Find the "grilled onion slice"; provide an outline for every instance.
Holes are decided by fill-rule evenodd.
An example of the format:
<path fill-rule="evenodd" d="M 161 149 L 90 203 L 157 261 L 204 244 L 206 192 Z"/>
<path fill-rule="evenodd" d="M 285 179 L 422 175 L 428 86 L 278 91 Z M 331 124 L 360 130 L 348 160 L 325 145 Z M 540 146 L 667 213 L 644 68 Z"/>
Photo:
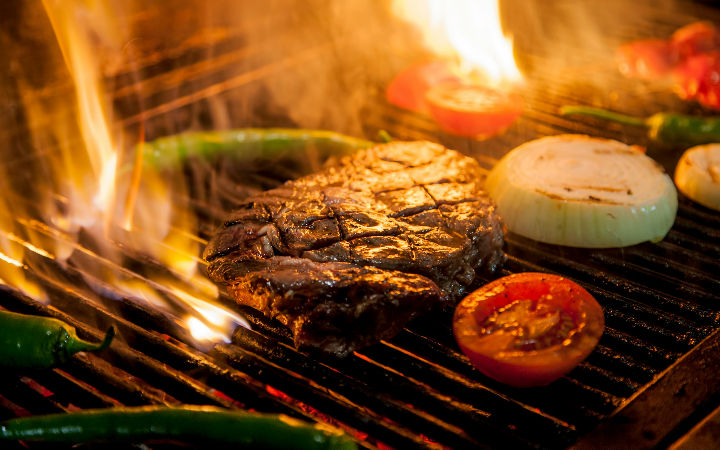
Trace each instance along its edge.
<path fill-rule="evenodd" d="M 675 181 L 679 190 L 688 197 L 702 205 L 720 211 L 720 144 L 708 144 L 690 148 L 681 157 L 675 170 Z"/>
<path fill-rule="evenodd" d="M 486 181 L 486 189 L 497 205 L 497 209 L 509 229 L 517 234 L 546 243 L 577 247 L 594 248 L 622 247 L 648 241 L 659 241 L 666 235 L 674 222 L 677 209 L 677 193 L 672 181 L 659 164 L 635 148 L 616 141 L 580 135 L 558 135 L 528 142 L 511 151 L 493 168 Z"/>

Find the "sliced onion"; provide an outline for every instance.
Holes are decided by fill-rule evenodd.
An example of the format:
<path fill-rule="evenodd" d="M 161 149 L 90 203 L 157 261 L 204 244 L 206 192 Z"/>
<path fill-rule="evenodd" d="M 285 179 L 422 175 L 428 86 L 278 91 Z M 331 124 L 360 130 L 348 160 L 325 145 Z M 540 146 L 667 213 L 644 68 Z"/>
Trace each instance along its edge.
<path fill-rule="evenodd" d="M 702 205 L 720 211 L 720 144 L 708 144 L 690 148 L 681 157 L 675 170 L 675 181 L 679 190 L 688 197 Z"/>
<path fill-rule="evenodd" d="M 543 138 L 526 143 L 509 152 L 491 171 L 486 182 L 486 189 L 497 205 L 498 210 L 509 230 L 517 234 L 546 243 L 578 247 L 593 248 L 621 247 L 648 241 L 659 241 L 666 235 L 674 222 L 677 209 L 677 193 L 672 181 L 659 164 L 635 148 L 616 141 L 579 135 L 560 135 Z"/>

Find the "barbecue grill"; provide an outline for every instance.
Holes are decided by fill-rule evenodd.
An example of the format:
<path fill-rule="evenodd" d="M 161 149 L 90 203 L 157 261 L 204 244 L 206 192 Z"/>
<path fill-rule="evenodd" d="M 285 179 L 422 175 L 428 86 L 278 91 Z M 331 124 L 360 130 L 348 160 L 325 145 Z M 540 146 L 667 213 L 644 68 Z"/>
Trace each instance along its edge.
<path fill-rule="evenodd" d="M 569 277 L 589 289 L 604 309 L 607 328 L 596 350 L 571 373 L 547 387 L 516 390 L 479 374 L 460 352 L 452 336 L 450 315 L 419 318 L 394 338 L 362 350 L 345 359 L 321 358 L 294 350 L 288 330 L 251 309 L 238 306 L 222 291 L 221 303 L 246 317 L 251 329 L 236 327 L 230 342 L 201 347 L 165 313 L 120 290 L 99 276 L 104 271 L 121 272 L 125 278 L 147 284 L 166 299 L 177 295 L 170 287 L 153 282 L 156 273 L 189 292 L 199 289 L 152 257 L 111 242 L 122 256 L 119 261 L 103 257 L 99 243 L 81 232 L 72 245 L 76 264 L 64 264 L 32 246 L 25 236 L 40 235 L 47 239 L 68 240 L 53 224 L 18 215 L 13 226 L 25 235 L 0 230 L 2 237 L 24 246 L 22 273 L 45 291 L 49 300 L 44 304 L 6 283 L 0 296 L 1 309 L 59 318 L 76 327 L 82 338 L 99 340 L 108 325 L 116 324 L 122 340 L 99 354 L 79 354 L 63 367 L 45 371 L 1 370 L 0 418 L 126 405 L 206 404 L 284 414 L 310 421 L 326 422 L 343 429 L 368 448 L 455 448 L 488 447 L 520 448 L 697 446 L 711 441 L 720 409 L 717 372 L 720 365 L 720 215 L 681 197 L 675 225 L 663 241 L 610 250 L 573 249 L 542 244 L 508 233 L 506 241 L 507 262 L 499 275 L 528 271 L 554 272 Z M 237 28 L 199 28 L 193 39 L 156 44 L 131 66 L 111 67 L 106 75 L 118 124 L 150 139 L 187 130 L 237 126 L 312 126 L 372 138 L 382 129 L 397 139 L 428 139 L 473 156 L 488 170 L 506 151 L 532 138 L 563 133 L 583 133 L 643 145 L 671 173 L 682 149 L 649 141 L 643 131 L 557 114 L 561 104 L 593 104 L 641 116 L 664 110 L 708 114 L 697 106 L 679 101 L 665 86 L 625 79 L 616 73 L 611 50 L 617 43 L 638 38 L 669 35 L 675 28 L 699 19 L 720 19 L 720 13 L 710 6 L 693 3 L 636 6 L 632 19 L 591 43 L 557 34 L 572 27 L 552 28 L 546 15 L 559 14 L 569 2 L 555 2 L 529 17 L 512 13 L 506 25 L 516 31 L 518 59 L 530 76 L 523 92 L 527 105 L 524 115 L 504 134 L 481 142 L 443 134 L 429 118 L 391 106 L 384 100 L 383 88 L 393 74 L 424 55 L 414 42 L 411 30 L 381 9 L 348 0 L 346 14 L 363 10 L 368 22 L 363 26 L 330 26 L 324 17 L 334 8 L 319 1 L 302 8 L 299 2 L 271 2 L 285 12 L 268 16 L 254 1 L 233 10 L 259 20 L 245 20 Z M 14 176 L 4 182 L 10 204 L 32 212 L 34 199 L 9 188 L 26 185 L 42 164 L 43 152 L 53 151 L 52 143 L 39 151 L 30 137 L 42 124 L 28 122 L 14 79 L 40 57 L 59 58 L 57 54 L 40 55 L 38 42 L 28 40 L 23 27 L 33 6 L 4 5 L 2 46 L 9 49 L 0 73 L 2 136 L 6 169 Z M 225 159 L 214 164 L 189 160 L 183 169 L 191 190 L 172 199 L 192 206 L 199 225 L 194 239 L 203 245 L 231 207 L 249 193 L 270 187 L 312 169 L 312 157 L 305 167 L 286 161 L 240 167 Z M 193 2 L 179 2 L 172 12 L 151 8 L 130 19 L 141 21 L 184 19 L 184 26 L 201 25 L 193 15 Z M 319 113 L 297 115 L 291 104 L 304 101 L 305 90 L 324 89 L 337 104 L 315 105 Z M 626 6 L 610 1 L 596 19 L 601 23 Z M 60 95 L 72 87 L 60 82 L 45 88 L 44 96 Z M 526 2 L 506 2 L 506 8 L 522 9 Z M 34 17 L 38 28 L 49 26 L 42 18 Z M 263 41 L 251 41 L 250 35 L 267 36 Z M 60 206 L 71 199 L 54 196 Z"/>

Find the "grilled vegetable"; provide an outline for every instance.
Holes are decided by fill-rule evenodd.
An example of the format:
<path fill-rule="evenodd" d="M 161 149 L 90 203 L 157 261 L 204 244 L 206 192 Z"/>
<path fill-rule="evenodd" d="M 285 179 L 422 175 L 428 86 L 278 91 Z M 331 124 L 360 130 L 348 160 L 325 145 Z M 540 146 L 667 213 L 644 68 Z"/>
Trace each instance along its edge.
<path fill-rule="evenodd" d="M 355 449 L 356 445 L 348 436 L 337 430 L 319 425 L 311 425 L 286 416 L 241 412 L 206 406 L 185 406 L 181 407 L 135 407 L 89 410 L 78 412 L 26 417 L 8 420 L 0 424 L 0 439 L 80 443 L 96 441 L 131 442 L 162 438 L 187 440 L 192 439 L 241 445 L 249 448 L 308 449 Z"/>
<path fill-rule="evenodd" d="M 720 144 L 709 144 L 688 149 L 681 157 L 675 172 L 675 181 L 679 190 L 688 197 L 704 206 L 720 211 Z"/>
<path fill-rule="evenodd" d="M 632 41 L 617 47 L 616 58 L 620 72 L 627 77 L 638 78 L 650 80 L 661 78 L 671 74 L 674 69 L 680 68 L 690 59 L 699 55 L 710 53 L 720 50 L 720 32 L 711 22 L 695 22 L 678 29 L 673 34 L 670 39 L 662 39 L 656 38 Z"/>
<path fill-rule="evenodd" d="M 115 334 L 115 327 L 110 327 L 103 341 L 99 343 L 93 343 L 82 340 L 77 336 L 74 328 L 59 320 L 52 318 L 26 315 L 5 311 L 0 311 L 0 366 L 23 368 L 50 368 L 65 362 L 76 352 L 101 350 L 110 346 Z"/>
<path fill-rule="evenodd" d="M 444 84 L 436 86 L 428 91 L 427 100 L 432 114 L 435 120 L 441 128 L 452 134 L 482 139 L 500 133 L 510 126 L 522 113 L 524 106 L 523 100 L 519 95 L 508 92 L 503 92 L 477 85 Z"/>
<path fill-rule="evenodd" d="M 654 140 L 671 143 L 694 145 L 716 142 L 720 142 L 720 117 L 703 117 L 691 116 L 673 113 L 657 113 L 647 118 L 624 115 L 598 108 L 581 106 L 563 106 L 560 114 L 567 115 L 577 114 L 594 117 L 626 125 L 643 127 L 647 128 L 649 137 Z"/>
<path fill-rule="evenodd" d="M 695 22 L 678 29 L 669 40 L 651 39 L 629 42 L 618 47 L 616 54 L 619 70 L 624 76 L 649 80 L 662 79 L 672 74 L 675 92 L 684 100 L 697 100 L 700 104 L 712 108 L 720 108 L 720 31 L 711 22 Z"/>
<path fill-rule="evenodd" d="M 329 131 L 319 130 L 289 129 L 276 128 L 260 129 L 249 128 L 223 131 L 193 132 L 160 138 L 143 144 L 143 157 L 145 162 L 152 167 L 162 168 L 167 167 L 176 167 L 189 156 L 194 156 L 209 159 L 222 155 L 227 155 L 243 162 L 278 157 L 290 152 L 315 147 L 319 152 L 336 155 L 348 154 L 355 150 L 372 146 L 372 142 Z"/>
<path fill-rule="evenodd" d="M 604 316 L 601 308 L 592 295 L 576 283 L 556 275 L 537 273 L 519 273 L 495 280 L 469 295 L 457 307 L 454 315 L 453 326 L 456 339 L 462 351 L 479 371 L 498 381 L 517 387 L 526 387 L 546 385 L 566 374 L 590 354 L 599 341 L 604 329 Z"/>
<path fill-rule="evenodd" d="M 674 32 L 670 40 L 674 52 L 681 61 L 687 58 L 700 54 L 720 50 L 720 30 L 711 22 L 702 21 L 700 22 L 695 22 L 680 28 Z"/>
<path fill-rule="evenodd" d="M 677 59 L 680 63 L 676 66 L 673 75 L 675 83 L 675 90 L 682 99 L 696 99 L 700 104 L 712 108 L 720 108 L 720 46 L 720 31 L 711 22 L 697 22 L 678 29 L 673 35 L 671 41 Z"/>
<path fill-rule="evenodd" d="M 427 91 L 438 84 L 460 83 L 461 79 L 453 71 L 449 62 L 438 60 L 420 63 L 407 68 L 395 76 L 387 87 L 386 96 L 388 102 L 396 106 L 420 113 L 429 113 L 429 106 L 426 97 Z"/>
<path fill-rule="evenodd" d="M 672 44 L 668 41 L 663 39 L 648 39 L 646 40 L 634 41 L 619 46 L 616 51 L 616 60 L 618 64 L 619 71 L 626 77 L 650 80 L 666 76 L 670 73 L 677 62 L 676 54 L 673 50 Z"/>
<path fill-rule="evenodd" d="M 701 104 L 707 107 L 715 109 L 720 108 L 720 50 L 715 52 L 699 54 L 688 58 L 683 64 L 678 66 L 673 72 L 673 76 L 675 83 L 674 88 L 679 97 L 685 100 L 696 100 Z"/>
<path fill-rule="evenodd" d="M 551 244 L 591 248 L 621 247 L 648 241 L 660 241 L 673 225 L 677 208 L 677 194 L 671 179 L 656 162 L 632 147 L 616 141 L 579 135 L 561 135 L 538 139 L 524 144 L 508 153 L 493 169 L 487 177 L 485 188 L 496 203 L 498 212 L 510 230 L 520 235 Z"/>

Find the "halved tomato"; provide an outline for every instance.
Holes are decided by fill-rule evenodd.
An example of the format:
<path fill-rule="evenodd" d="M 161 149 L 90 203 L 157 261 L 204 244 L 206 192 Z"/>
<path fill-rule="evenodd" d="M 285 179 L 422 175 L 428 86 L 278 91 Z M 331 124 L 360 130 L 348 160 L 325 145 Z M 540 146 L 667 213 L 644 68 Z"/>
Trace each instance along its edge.
<path fill-rule="evenodd" d="M 696 55 L 720 50 L 720 31 L 710 22 L 700 21 L 702 22 L 695 22 L 680 28 L 673 33 L 670 41 L 680 61 Z"/>
<path fill-rule="evenodd" d="M 449 133 L 462 136 L 478 138 L 485 138 L 502 132 L 520 116 L 524 107 L 523 98 L 514 93 L 501 91 L 478 85 L 443 84 L 434 87 L 427 92 L 427 98 L 430 110 L 435 120 L 442 129 Z"/>
<path fill-rule="evenodd" d="M 690 100 L 694 99 L 704 106 L 711 108 L 720 109 L 720 52 L 712 52 L 695 55 L 689 58 L 682 64 L 677 67 L 673 74 L 675 82 L 674 88 L 679 97 L 683 99 Z"/>
<path fill-rule="evenodd" d="M 624 44 L 618 47 L 615 55 L 619 70 L 625 77 L 653 80 L 669 75 L 677 61 L 677 53 L 674 49 L 673 45 L 668 41 L 660 39 L 647 39 Z"/>
<path fill-rule="evenodd" d="M 458 306 L 454 314 L 453 327 L 456 339 L 461 349 L 477 369 L 489 377 L 506 384 L 517 387 L 526 387 L 546 385 L 566 374 L 589 355 L 597 344 L 604 330 L 604 316 L 600 306 L 590 293 L 574 282 L 556 275 L 530 272 L 514 274 L 494 281 L 467 296 Z"/>
<path fill-rule="evenodd" d="M 387 100 L 394 105 L 417 112 L 429 113 L 429 109 L 426 100 L 426 93 L 433 86 L 438 84 L 459 83 L 460 79 L 452 70 L 449 62 L 439 60 L 420 63 L 407 68 L 395 76 L 388 86 L 386 93 Z"/>

